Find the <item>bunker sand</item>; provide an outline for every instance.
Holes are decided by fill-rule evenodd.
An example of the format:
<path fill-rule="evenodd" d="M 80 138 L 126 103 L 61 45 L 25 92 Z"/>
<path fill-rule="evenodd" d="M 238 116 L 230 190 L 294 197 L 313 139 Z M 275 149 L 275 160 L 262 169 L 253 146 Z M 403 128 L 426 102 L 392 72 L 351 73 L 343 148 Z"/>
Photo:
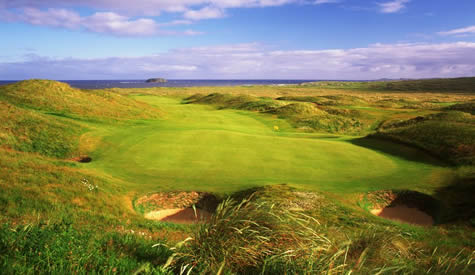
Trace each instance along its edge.
<path fill-rule="evenodd" d="M 397 206 L 388 207 L 381 209 L 375 209 L 371 210 L 372 214 L 380 217 L 388 219 L 416 225 L 425 226 L 431 226 L 435 223 L 432 217 L 424 212 L 416 208 L 412 208 L 404 205 L 395 205 Z"/>
<path fill-rule="evenodd" d="M 186 208 L 176 208 L 172 209 L 167 209 L 149 212 L 144 215 L 146 219 L 169 222 L 178 223 L 188 224 L 206 221 L 210 219 L 211 213 L 205 210 L 200 209 Z"/>

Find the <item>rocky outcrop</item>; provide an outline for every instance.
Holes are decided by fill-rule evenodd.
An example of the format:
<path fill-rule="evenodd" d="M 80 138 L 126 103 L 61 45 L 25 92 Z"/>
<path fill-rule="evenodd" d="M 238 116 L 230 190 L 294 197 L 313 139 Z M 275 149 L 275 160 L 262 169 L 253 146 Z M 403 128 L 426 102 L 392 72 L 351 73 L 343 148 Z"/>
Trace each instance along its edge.
<path fill-rule="evenodd" d="M 160 78 L 150 78 L 152 79 L 147 79 L 146 82 L 149 83 L 166 83 L 167 81 L 166 79 Z"/>

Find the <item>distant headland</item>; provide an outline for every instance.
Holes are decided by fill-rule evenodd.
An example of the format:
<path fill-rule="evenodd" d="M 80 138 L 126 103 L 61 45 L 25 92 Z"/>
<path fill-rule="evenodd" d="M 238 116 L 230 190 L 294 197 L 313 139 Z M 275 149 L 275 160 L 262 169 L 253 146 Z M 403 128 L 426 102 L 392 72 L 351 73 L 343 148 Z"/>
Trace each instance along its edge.
<path fill-rule="evenodd" d="M 162 78 L 149 78 L 151 79 L 147 79 L 146 82 L 149 83 L 166 83 L 167 81 L 166 79 Z"/>

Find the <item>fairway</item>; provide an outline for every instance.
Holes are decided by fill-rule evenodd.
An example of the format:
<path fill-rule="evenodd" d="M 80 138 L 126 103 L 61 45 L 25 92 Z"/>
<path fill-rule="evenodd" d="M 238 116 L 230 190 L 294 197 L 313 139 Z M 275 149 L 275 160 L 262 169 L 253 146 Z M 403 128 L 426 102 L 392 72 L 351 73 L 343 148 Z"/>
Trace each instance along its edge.
<path fill-rule="evenodd" d="M 180 99 L 152 96 L 136 96 L 135 99 L 157 106 L 166 113 L 164 119 L 144 122 L 138 125 L 109 129 L 103 137 L 104 146 L 92 153 L 93 162 L 83 166 L 99 170 L 130 183 L 130 189 L 141 192 L 168 190 L 195 190 L 222 193 L 228 193 L 256 186 L 283 183 L 307 189 L 337 192 L 361 192 L 372 190 L 391 188 L 427 189 L 440 184 L 444 179 L 440 176 L 449 172 L 440 167 L 403 159 L 352 144 L 350 138 L 342 137 L 333 138 L 326 135 L 296 133 L 285 121 L 256 113 L 231 110 L 217 110 L 209 106 L 190 104 L 181 104 Z"/>

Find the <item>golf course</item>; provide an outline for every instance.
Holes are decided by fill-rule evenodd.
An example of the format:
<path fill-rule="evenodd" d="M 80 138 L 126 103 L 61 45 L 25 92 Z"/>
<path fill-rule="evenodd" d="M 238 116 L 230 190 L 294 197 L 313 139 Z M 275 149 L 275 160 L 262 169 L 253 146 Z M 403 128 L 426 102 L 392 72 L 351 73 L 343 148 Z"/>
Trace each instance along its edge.
<path fill-rule="evenodd" d="M 176 190 L 191 191 L 196 190 L 209 192 L 230 193 L 254 187 L 272 184 L 287 184 L 308 189 L 345 193 L 361 192 L 383 189 L 415 189 L 444 184 L 442 177 L 438 183 L 434 178 L 451 172 L 435 161 L 431 164 L 407 160 L 350 143 L 353 137 L 313 133 L 304 134 L 293 131 L 286 121 L 253 113 L 233 110 L 216 110 L 208 106 L 189 104 L 182 104 L 180 99 L 164 97 L 138 96 L 134 98 L 159 108 L 165 113 L 165 119 L 144 123 L 137 126 L 123 127 L 110 130 L 102 137 L 104 142 L 111 145 L 99 148 L 90 155 L 94 161 L 83 166 L 88 168 L 92 167 L 128 182 L 132 182 L 147 191 L 172 191 Z M 411 150 L 403 145 L 390 145 L 396 151 Z M 424 153 L 413 150 L 414 155 Z"/>
<path fill-rule="evenodd" d="M 45 80 L 27 80 L 0 87 L 0 187 L 0 270 L 11 273 L 191 274 L 395 274 L 472 274 L 474 270 L 474 203 L 475 155 L 474 78 L 443 80 L 398 81 L 389 87 L 386 82 L 358 83 L 318 82 L 299 85 L 80 90 L 61 82 Z M 452 92 L 446 85 L 455 85 Z"/>

